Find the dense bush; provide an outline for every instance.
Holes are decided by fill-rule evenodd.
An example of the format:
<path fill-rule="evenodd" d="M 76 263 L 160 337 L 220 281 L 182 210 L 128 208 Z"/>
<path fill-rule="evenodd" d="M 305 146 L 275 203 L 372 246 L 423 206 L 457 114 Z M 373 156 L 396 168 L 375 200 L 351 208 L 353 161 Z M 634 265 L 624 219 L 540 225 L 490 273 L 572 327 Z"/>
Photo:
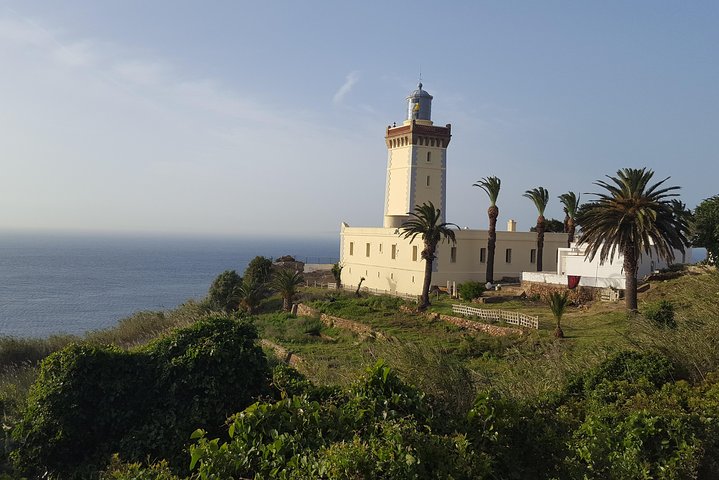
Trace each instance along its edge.
<path fill-rule="evenodd" d="M 484 285 L 479 282 L 475 281 L 469 281 L 459 284 L 458 289 L 459 294 L 462 299 L 466 301 L 470 301 L 481 296 L 486 289 Z"/>
<path fill-rule="evenodd" d="M 290 367 L 276 367 L 273 381 L 284 397 L 277 403 L 256 403 L 230 419 L 228 438 L 213 438 L 203 430 L 195 432 L 196 443 L 190 447 L 193 478 L 208 479 L 244 478 L 313 479 L 377 478 L 400 479 L 480 479 L 484 478 L 568 480 L 579 479 L 719 479 L 719 375 L 714 375 L 698 385 L 671 381 L 672 367 L 659 355 L 624 351 L 587 372 L 566 389 L 548 397 L 525 402 L 507 399 L 494 392 L 480 393 L 464 422 L 457 422 L 455 430 L 441 435 L 435 425 L 448 419 L 438 418 L 422 392 L 401 382 L 381 361 L 349 388 L 317 388 Z M 115 465 L 107 478 L 117 480 L 169 478 L 161 463 L 147 470 L 131 465 Z"/>
<path fill-rule="evenodd" d="M 659 386 L 674 379 L 675 371 L 674 366 L 669 359 L 659 354 L 650 352 L 645 353 L 633 351 L 622 351 L 609 358 L 596 367 L 588 371 L 571 381 L 568 389 L 569 393 L 586 395 L 596 390 L 601 383 L 610 383 L 620 381 L 633 382 L 645 381 L 655 386 Z"/>
<path fill-rule="evenodd" d="M 209 307 L 215 310 L 227 312 L 231 312 L 237 310 L 239 306 L 239 289 L 242 285 L 242 278 L 237 274 L 235 270 L 226 270 L 217 276 L 213 281 L 209 289 L 206 301 Z"/>
<path fill-rule="evenodd" d="M 676 328 L 674 305 L 670 302 L 666 300 L 660 300 L 659 302 L 651 303 L 644 307 L 642 313 L 644 317 L 658 327 L 667 328 Z"/>
<path fill-rule="evenodd" d="M 243 277 L 245 281 L 258 283 L 261 284 L 265 284 L 270 281 L 272 268 L 273 265 L 272 260 L 263 256 L 255 256 L 249 263 L 244 272 Z"/>
<path fill-rule="evenodd" d="M 290 478 L 294 479 L 379 478 L 391 479 L 430 478 L 484 479 L 487 472 L 487 459 L 471 450 L 464 436 L 446 436 L 433 434 L 429 427 L 430 414 L 421 392 L 402 383 L 386 365 L 379 361 L 363 378 L 348 389 L 328 397 L 321 402 L 310 400 L 306 394 L 288 397 L 274 404 L 255 404 L 232 418 L 229 431 L 230 441 L 221 443 L 219 439 L 210 440 L 203 432 L 197 432 L 198 443 L 191 447 L 192 462 L 201 478 Z"/>
<path fill-rule="evenodd" d="M 19 447 L 13 454 L 18 469 L 32 476 L 47 471 L 69 478 L 84 478 L 105 465 L 114 451 L 125 459 L 139 462 L 148 458 L 166 458 L 175 469 L 187 466 L 183 448 L 191 432 L 201 426 L 213 432 L 219 432 L 227 415 L 248 405 L 259 395 L 267 391 L 269 376 L 262 350 L 255 345 L 256 333 L 253 325 L 223 317 L 203 320 L 135 351 L 123 351 L 118 348 L 73 344 L 51 355 L 42 362 L 38 379 L 31 389 L 24 418 L 12 433 Z"/>

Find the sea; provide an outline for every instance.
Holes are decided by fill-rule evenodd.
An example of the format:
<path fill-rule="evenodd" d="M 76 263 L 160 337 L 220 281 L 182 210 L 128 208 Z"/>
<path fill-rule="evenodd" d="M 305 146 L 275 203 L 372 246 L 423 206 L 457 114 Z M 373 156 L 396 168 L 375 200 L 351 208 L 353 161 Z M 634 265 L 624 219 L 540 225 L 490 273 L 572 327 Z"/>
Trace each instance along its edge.
<path fill-rule="evenodd" d="M 258 254 L 272 259 L 289 254 L 306 263 L 335 263 L 339 255 L 339 234 L 315 238 L 270 237 L 264 238 L 208 238 L 204 237 L 87 235 L 55 233 L 1 233 L 0 237 L 0 337 L 47 337 L 54 334 L 83 334 L 89 331 L 110 327 L 136 312 L 172 309 L 191 299 L 198 300 L 204 298 L 213 279 L 224 270 L 236 270 L 241 276 L 249 262 Z"/>

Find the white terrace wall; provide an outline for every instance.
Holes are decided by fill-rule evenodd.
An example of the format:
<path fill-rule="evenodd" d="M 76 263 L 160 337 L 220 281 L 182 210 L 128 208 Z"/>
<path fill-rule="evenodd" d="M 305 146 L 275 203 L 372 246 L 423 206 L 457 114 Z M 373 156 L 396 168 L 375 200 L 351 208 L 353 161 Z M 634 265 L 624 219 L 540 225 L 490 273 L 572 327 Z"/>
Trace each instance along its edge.
<path fill-rule="evenodd" d="M 623 268 L 623 255 L 617 254 L 609 260 L 601 264 L 598 254 L 591 262 L 586 256 L 586 246 L 574 243 L 571 248 L 559 248 L 558 255 L 557 268 L 556 273 L 563 278 L 564 282 L 558 282 L 552 277 L 546 277 L 548 283 L 566 283 L 566 275 L 581 275 L 580 285 L 583 286 L 604 288 L 609 287 L 620 289 L 625 289 L 625 276 Z M 668 267 L 669 263 L 659 259 L 657 254 L 654 250 L 651 256 L 644 254 L 639 262 L 638 275 L 640 279 L 653 271 Z M 683 254 L 676 249 L 674 253 L 675 259 L 672 263 L 684 263 L 691 258 L 691 248 Z M 533 275 L 529 274 L 526 279 L 523 274 L 523 280 L 532 281 L 539 281 L 529 278 Z"/>
<path fill-rule="evenodd" d="M 392 228 L 354 228 L 343 224 L 340 237 L 340 256 L 343 267 L 342 282 L 346 285 L 357 285 L 362 277 L 366 278 L 362 285 L 369 288 L 416 295 L 421 293 L 424 271 L 424 262 L 421 257 L 422 243 L 419 237 L 412 243 L 399 236 L 399 230 Z M 459 283 L 470 280 L 486 282 L 487 242 L 488 232 L 484 230 L 461 230 L 456 232 L 457 245 L 442 243 L 438 248 L 432 281 L 433 285 L 445 286 L 448 281 Z M 504 277 L 520 278 L 522 271 L 536 270 L 536 252 L 532 254 L 536 247 L 536 234 L 531 232 L 503 232 L 497 232 L 494 276 L 496 281 Z M 567 246 L 567 234 L 545 234 L 545 240 L 543 260 L 544 270 L 556 270 L 558 248 Z"/>

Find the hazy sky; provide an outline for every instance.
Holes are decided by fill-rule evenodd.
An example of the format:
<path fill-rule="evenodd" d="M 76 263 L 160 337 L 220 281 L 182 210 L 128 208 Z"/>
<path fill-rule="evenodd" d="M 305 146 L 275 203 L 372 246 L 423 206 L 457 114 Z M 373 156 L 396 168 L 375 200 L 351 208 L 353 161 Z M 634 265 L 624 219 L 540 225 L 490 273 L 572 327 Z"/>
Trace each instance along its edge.
<path fill-rule="evenodd" d="M 596 191 L 592 182 L 623 167 L 648 167 L 682 188 L 682 199 L 691 207 L 719 191 L 719 2 L 601 1 L 392 2 L 88 1 L 38 2 L 0 1 L 0 229 L 47 229 L 226 235 L 333 235 L 343 220 L 354 226 L 378 226 L 382 224 L 386 160 L 385 125 L 404 120 L 406 95 L 415 88 L 421 67 L 424 86 L 434 97 L 433 120 L 440 125 L 451 123 L 453 138 L 448 150 L 448 220 L 475 228 L 487 228 L 487 198 L 472 182 L 493 174 L 501 178 L 500 225 L 514 217 L 523 231 L 535 223 L 536 209 L 521 193 L 540 184 L 552 194 L 546 217 L 563 217 L 557 194 Z"/>

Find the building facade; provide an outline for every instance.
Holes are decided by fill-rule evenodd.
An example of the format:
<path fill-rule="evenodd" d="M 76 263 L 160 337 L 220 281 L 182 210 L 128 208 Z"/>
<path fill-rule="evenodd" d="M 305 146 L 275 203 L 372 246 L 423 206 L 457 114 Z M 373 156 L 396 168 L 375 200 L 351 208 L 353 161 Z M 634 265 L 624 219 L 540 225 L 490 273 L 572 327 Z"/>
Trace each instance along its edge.
<path fill-rule="evenodd" d="M 351 227 L 346 223 L 342 223 L 340 235 L 340 261 L 343 266 L 342 281 L 345 286 L 355 286 L 361 284 L 369 289 L 396 294 L 416 295 L 421 293 L 424 273 L 424 260 L 420 257 L 423 245 L 419 236 L 413 243 L 400 237 L 401 225 L 416 206 L 431 202 L 442 211 L 442 221 L 447 221 L 446 194 L 447 149 L 451 139 L 451 125 L 435 126 L 431 119 L 431 104 L 433 97 L 420 85 L 407 98 L 407 117 L 403 124 L 387 127 L 385 138 L 388 153 L 383 227 Z M 469 280 L 486 282 L 486 272 L 488 231 L 464 229 L 456 232 L 457 244 L 442 243 L 438 246 L 431 284 L 442 287 L 450 283 L 458 284 Z M 498 231 L 495 254 L 494 279 L 519 279 L 523 271 L 536 271 L 537 256 L 535 232 L 516 232 L 516 223 L 510 220 L 507 231 Z M 567 247 L 568 234 L 546 233 L 544 242 L 543 265 L 550 265 L 554 273 L 560 247 Z"/>

